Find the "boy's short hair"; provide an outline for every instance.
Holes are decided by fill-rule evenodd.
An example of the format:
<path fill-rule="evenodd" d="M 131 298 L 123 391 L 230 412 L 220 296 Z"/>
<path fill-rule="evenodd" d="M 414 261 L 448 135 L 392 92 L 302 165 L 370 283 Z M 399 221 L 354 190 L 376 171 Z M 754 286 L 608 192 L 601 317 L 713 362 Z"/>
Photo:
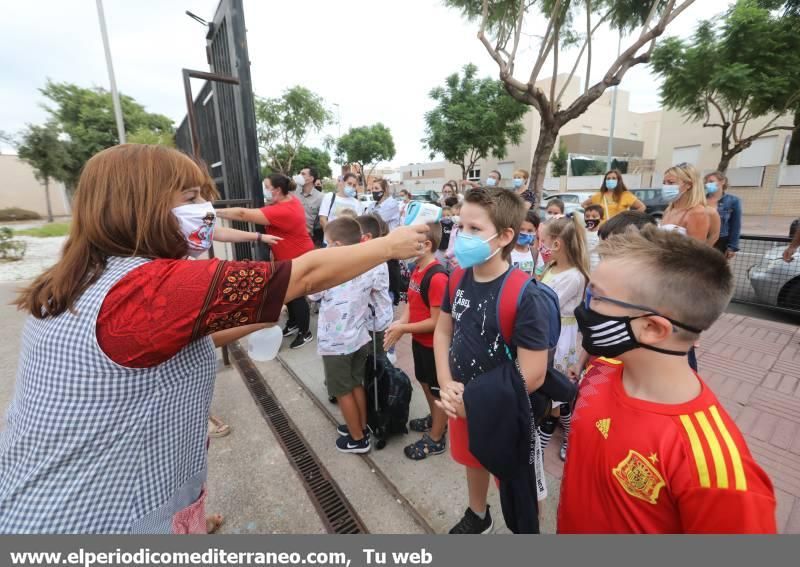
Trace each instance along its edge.
<path fill-rule="evenodd" d="M 591 204 L 585 208 L 584 213 L 592 211 L 598 213 L 601 220 L 605 218 L 605 212 L 602 206 L 597 204 Z"/>
<path fill-rule="evenodd" d="M 454 197 L 449 197 L 446 199 L 444 201 L 445 206 L 450 207 L 452 207 L 459 203 L 459 201 L 458 197 L 452 196 Z"/>
<path fill-rule="evenodd" d="M 600 226 L 598 233 L 599 238 L 604 240 L 615 234 L 623 234 L 630 230 L 641 229 L 649 225 L 657 225 L 656 221 L 652 216 L 640 211 L 629 210 L 621 212 L 608 220 L 604 224 Z"/>
<path fill-rule="evenodd" d="M 358 215 L 357 214 L 353 209 L 348 208 L 344 208 L 338 212 L 338 217 L 345 217 L 353 219 L 356 219 Z"/>
<path fill-rule="evenodd" d="M 325 232 L 325 237 L 328 242 L 338 242 L 344 245 L 349 245 L 358 244 L 361 240 L 362 233 L 359 223 L 353 218 L 340 216 L 326 225 Z"/>
<path fill-rule="evenodd" d="M 540 226 L 541 220 L 538 214 L 534 210 L 528 209 L 525 216 L 524 220 L 534 225 L 535 230 Z"/>
<path fill-rule="evenodd" d="M 525 217 L 526 211 L 523 199 L 515 192 L 500 188 L 492 187 L 482 187 L 470 190 L 466 193 L 464 202 L 474 204 L 486 210 L 498 234 L 509 228 L 513 229 L 515 236 L 519 234 L 520 226 Z M 502 258 L 508 259 L 516 244 L 516 237 L 502 249 Z"/>
<path fill-rule="evenodd" d="M 370 215 L 376 220 L 380 228 L 380 232 L 378 236 L 382 237 L 388 235 L 390 231 L 388 225 L 378 213 L 371 213 Z"/>
<path fill-rule="evenodd" d="M 655 226 L 646 226 L 640 231 L 630 230 L 622 234 L 614 234 L 598 245 L 598 251 L 604 261 L 614 259 L 634 265 L 641 277 L 628 282 L 632 302 L 652 308 L 677 321 L 695 328 L 706 330 L 714 323 L 729 303 L 733 290 L 733 280 L 731 270 L 725 257 L 712 247 L 674 231 L 661 230 Z M 680 338 L 695 341 L 698 335 L 676 326 Z"/>
<path fill-rule="evenodd" d="M 361 215 L 355 219 L 360 226 L 361 234 L 364 235 L 368 235 L 372 238 L 379 238 L 381 235 L 381 229 L 380 224 L 374 215 Z"/>
<path fill-rule="evenodd" d="M 442 228 L 440 222 L 431 222 L 427 224 L 428 230 L 426 234 L 426 239 L 431 241 L 431 249 L 432 253 L 437 251 L 441 242 L 442 236 Z"/>
<path fill-rule="evenodd" d="M 559 198 L 555 198 L 548 200 L 546 205 L 545 210 L 549 209 L 551 206 L 555 206 L 559 208 L 562 214 L 565 212 L 565 206 L 564 201 Z"/>

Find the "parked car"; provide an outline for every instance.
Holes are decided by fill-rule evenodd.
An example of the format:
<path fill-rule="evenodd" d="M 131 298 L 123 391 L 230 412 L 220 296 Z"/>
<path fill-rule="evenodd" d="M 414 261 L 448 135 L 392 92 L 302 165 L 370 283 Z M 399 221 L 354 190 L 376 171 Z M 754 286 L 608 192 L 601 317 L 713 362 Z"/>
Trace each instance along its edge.
<path fill-rule="evenodd" d="M 411 192 L 411 201 L 419 201 L 438 204 L 440 196 L 436 191 L 431 190 L 429 191 L 415 192 Z"/>
<path fill-rule="evenodd" d="M 594 193 L 585 192 L 571 192 L 569 193 L 556 193 L 547 195 L 540 203 L 540 216 L 544 219 L 546 215 L 546 210 L 549 202 L 553 199 L 557 198 L 563 201 L 565 206 L 565 212 L 567 214 L 576 212 L 581 214 L 585 211 L 581 204 Z"/>
<path fill-rule="evenodd" d="M 664 212 L 671 202 L 663 196 L 662 188 L 648 188 L 644 189 L 635 189 L 630 191 L 646 206 L 646 212 L 655 218 L 660 221 L 663 216 Z"/>
<path fill-rule="evenodd" d="M 791 310 L 800 311 L 800 252 L 795 253 L 793 261 L 788 263 L 783 260 L 783 253 L 786 248 L 786 244 L 774 247 L 765 254 L 759 263 L 751 267 L 748 273 L 749 279 L 759 301 L 765 304 Z"/>

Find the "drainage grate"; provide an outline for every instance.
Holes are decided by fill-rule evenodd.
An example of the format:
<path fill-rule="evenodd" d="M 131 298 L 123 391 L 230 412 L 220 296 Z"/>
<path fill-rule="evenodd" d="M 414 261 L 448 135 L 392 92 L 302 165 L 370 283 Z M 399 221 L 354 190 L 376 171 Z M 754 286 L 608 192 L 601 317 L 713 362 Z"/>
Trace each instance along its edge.
<path fill-rule="evenodd" d="M 261 374 L 237 342 L 228 347 L 232 357 L 253 397 L 269 425 L 301 479 L 308 494 L 328 532 L 338 534 L 351 534 L 368 533 L 367 529 L 335 481 L 322 464 L 277 400 Z"/>

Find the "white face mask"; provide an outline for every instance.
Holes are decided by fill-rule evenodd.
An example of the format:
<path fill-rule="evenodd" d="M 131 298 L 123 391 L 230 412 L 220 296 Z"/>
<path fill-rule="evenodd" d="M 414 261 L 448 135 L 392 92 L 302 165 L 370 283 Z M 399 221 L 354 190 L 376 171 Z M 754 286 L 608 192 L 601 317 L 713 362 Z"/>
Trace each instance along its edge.
<path fill-rule="evenodd" d="M 293 176 L 293 180 L 298 188 L 302 188 L 305 184 L 305 178 L 300 174 Z"/>
<path fill-rule="evenodd" d="M 216 214 L 210 202 L 194 204 L 188 204 L 177 207 L 172 210 L 179 222 L 183 234 L 186 239 L 190 256 L 195 257 L 199 256 L 212 247 L 214 226 L 216 219 Z"/>

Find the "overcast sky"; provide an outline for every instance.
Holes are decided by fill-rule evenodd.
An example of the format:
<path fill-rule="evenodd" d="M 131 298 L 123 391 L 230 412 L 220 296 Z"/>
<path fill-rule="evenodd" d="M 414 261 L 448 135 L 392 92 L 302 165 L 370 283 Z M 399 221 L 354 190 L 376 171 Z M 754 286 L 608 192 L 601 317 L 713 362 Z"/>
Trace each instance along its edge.
<path fill-rule="evenodd" d="M 300 83 L 323 97 L 335 111 L 334 102 L 339 104 L 342 133 L 348 128 L 381 121 L 392 130 L 397 150 L 394 166 L 429 159 L 419 140 L 424 134 L 424 114 L 432 105 L 427 93 L 468 61 L 477 64 L 484 75 L 497 76 L 497 66 L 476 38 L 477 26 L 435 0 L 244 0 L 254 91 L 261 96 L 277 96 L 286 88 Z M 0 70 L 0 131 L 16 132 L 29 123 L 42 123 L 46 117 L 39 89 L 48 78 L 88 86 L 109 86 L 98 22 L 95 0 L 28 0 L 8 4 L 0 24 Z M 185 113 L 181 72 L 183 67 L 206 70 L 204 27 L 184 14 L 187 9 L 211 21 L 218 0 L 103 0 L 118 87 L 154 112 L 165 114 L 179 124 Z M 631 92 L 631 109 L 638 112 L 658 109 L 658 82 L 646 67 L 638 66 L 626 74 L 621 87 Z M 676 20 L 668 34 L 689 35 L 699 20 L 721 13 L 731 2 L 727 0 L 699 0 Z M 604 29 L 596 39 L 593 78 L 598 79 L 617 52 L 617 35 Z M 523 57 L 530 57 L 539 40 L 528 35 L 520 46 Z M 534 20 L 527 29 L 530 34 L 542 33 Z M 337 136 L 339 128 L 335 123 L 325 133 Z M 570 53 L 563 53 L 562 60 L 570 61 Z"/>

